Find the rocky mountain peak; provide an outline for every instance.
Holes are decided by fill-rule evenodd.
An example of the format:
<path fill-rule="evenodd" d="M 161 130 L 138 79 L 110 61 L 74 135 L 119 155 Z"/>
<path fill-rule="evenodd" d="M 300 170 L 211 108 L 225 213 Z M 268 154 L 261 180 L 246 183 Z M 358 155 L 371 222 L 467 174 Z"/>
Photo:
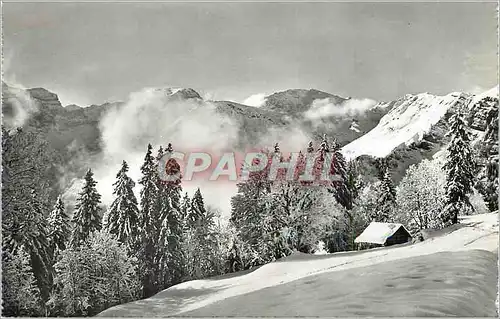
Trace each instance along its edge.
<path fill-rule="evenodd" d="M 82 108 L 81 107 L 75 104 L 72 104 L 65 106 L 65 110 L 70 111 L 78 110 Z"/>
<path fill-rule="evenodd" d="M 332 104 L 339 104 L 343 102 L 347 99 L 325 92 L 313 89 L 290 89 L 285 91 L 275 93 L 268 96 L 265 103 L 264 107 L 270 109 L 282 112 L 295 113 L 307 111 L 313 104 L 314 100 L 323 99 L 330 99 Z"/>
<path fill-rule="evenodd" d="M 35 100 L 41 104 L 42 108 L 53 109 L 58 109 L 62 108 L 62 106 L 57 95 L 57 94 L 51 92 L 46 89 L 38 87 L 39 88 L 31 88 L 27 90 L 28 94 Z"/>
<path fill-rule="evenodd" d="M 198 92 L 191 88 L 158 88 L 154 90 L 156 91 L 160 91 L 164 92 L 166 96 L 168 96 L 172 98 L 177 98 L 186 100 L 187 99 L 202 99 Z"/>
<path fill-rule="evenodd" d="M 469 113 L 467 119 L 469 126 L 474 129 L 482 132 L 486 131 L 487 125 L 487 117 L 490 110 L 496 104 L 498 104 L 498 86 L 475 96 L 468 105 Z"/>

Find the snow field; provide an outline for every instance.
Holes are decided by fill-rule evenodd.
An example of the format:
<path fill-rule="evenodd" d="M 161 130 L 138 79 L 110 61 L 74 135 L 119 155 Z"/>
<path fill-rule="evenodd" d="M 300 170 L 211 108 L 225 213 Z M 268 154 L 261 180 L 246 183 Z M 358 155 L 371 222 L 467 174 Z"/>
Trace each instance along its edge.
<path fill-rule="evenodd" d="M 494 305 L 496 295 L 491 297 L 491 290 L 484 281 L 486 277 L 496 286 L 495 280 L 491 280 L 491 272 L 497 272 L 495 255 L 498 251 L 498 214 L 491 213 L 464 217 L 459 225 L 442 230 L 427 232 L 423 242 L 355 252 L 347 252 L 324 255 L 309 255 L 297 253 L 278 261 L 260 267 L 254 270 L 207 279 L 186 282 L 169 288 L 148 299 L 117 306 L 103 312 L 98 316 L 150 316 L 185 315 L 205 316 L 218 315 L 261 315 L 270 316 L 278 314 L 293 315 L 293 310 L 303 315 L 345 315 L 358 316 L 374 314 L 402 316 L 437 315 L 451 314 L 481 316 L 480 308 L 484 306 L 488 313 Z M 434 301 L 430 308 L 423 308 L 421 303 L 415 304 L 414 297 L 398 298 L 401 292 L 390 288 L 399 287 L 403 292 L 419 294 L 423 300 Z M 380 289 L 382 281 L 394 282 L 387 287 L 385 294 L 394 297 L 388 299 L 372 289 Z M 393 307 L 381 313 L 376 311 L 376 303 L 382 299 Z M 357 298 L 353 301 L 340 297 L 348 286 L 349 292 Z M 415 285 L 410 276 L 412 272 L 426 283 Z M 316 294 L 304 288 L 309 280 L 313 280 L 313 291 L 324 291 Z M 307 307 L 296 300 L 302 298 L 312 304 Z M 439 267 L 444 269 L 428 278 L 426 276 Z M 364 303 L 369 305 L 357 312 L 352 310 Z M 242 304 L 250 300 L 254 307 L 245 308 Z M 458 277 L 457 281 L 444 282 L 451 276 Z M 456 306 L 469 300 L 472 306 Z M 478 293 L 484 285 L 487 294 Z M 271 300 L 278 300 L 269 306 Z M 334 308 L 326 305 L 337 304 Z M 306 290 L 297 295 L 302 288 Z M 236 311 L 230 314 L 229 309 Z"/>

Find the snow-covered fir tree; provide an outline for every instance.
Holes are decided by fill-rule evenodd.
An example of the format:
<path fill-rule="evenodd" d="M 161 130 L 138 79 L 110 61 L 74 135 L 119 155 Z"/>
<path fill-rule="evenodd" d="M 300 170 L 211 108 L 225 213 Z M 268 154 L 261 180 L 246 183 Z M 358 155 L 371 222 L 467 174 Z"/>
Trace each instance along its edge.
<path fill-rule="evenodd" d="M 236 243 L 236 239 L 233 239 L 233 241 L 230 249 L 226 258 L 226 273 L 231 273 L 243 270 L 243 263 L 241 257 L 240 249 Z"/>
<path fill-rule="evenodd" d="M 307 173 L 314 173 L 314 168 L 312 172 L 306 172 L 309 168 L 307 163 L 312 162 L 314 167 L 315 162 L 315 149 L 312 141 L 310 141 L 306 150 L 305 154 L 300 153 L 299 156 L 296 168 L 295 180 L 300 180 L 300 185 L 305 186 L 309 186 L 314 184 L 314 181 L 308 180 L 302 180 L 299 178 L 303 176 Z"/>
<path fill-rule="evenodd" d="M 114 189 L 113 194 L 115 198 L 107 211 L 104 226 L 109 233 L 115 235 L 119 241 L 119 242 L 131 245 L 135 243 L 138 238 L 139 218 L 139 212 L 137 199 L 133 191 L 135 183 L 127 174 L 129 168 L 127 163 L 124 160 L 120 169 L 116 176 L 117 180 L 113 185 Z"/>
<path fill-rule="evenodd" d="M 265 225 L 268 233 L 272 234 L 270 238 L 270 243 L 272 243 L 275 258 L 287 256 L 295 250 L 306 252 L 313 248 L 302 244 L 301 240 L 303 237 L 302 226 L 300 220 L 301 218 L 296 215 L 298 207 L 306 215 L 309 211 L 311 202 L 309 199 L 309 192 L 312 189 L 305 186 L 310 184 L 304 183 L 298 179 L 305 173 L 306 157 L 300 152 L 298 156 L 296 167 L 283 170 L 278 170 L 278 175 L 271 188 L 272 196 L 272 201 L 268 202 L 267 206 L 268 214 Z M 274 153 L 274 158 L 281 162 L 285 162 L 277 144 L 276 143 Z M 294 180 L 288 180 L 285 177 L 289 169 L 294 169 Z M 285 161 L 290 162 L 291 157 Z"/>
<path fill-rule="evenodd" d="M 19 232 L 12 238 L 8 238 L 7 244 L 13 243 L 14 246 L 5 245 L 4 250 L 6 248 L 15 254 L 20 248 L 28 253 L 30 257 L 30 265 L 34 275 L 43 300 L 47 300 L 50 289 L 52 269 L 52 261 L 48 238 L 47 222 L 36 192 L 32 190 L 32 194 L 29 203 L 29 209 L 25 211 L 26 215 L 22 222 L 19 225 Z"/>
<path fill-rule="evenodd" d="M 15 317 L 24 316 L 44 316 L 40 291 L 36 282 L 30 262 L 30 256 L 22 246 L 16 252 L 2 251 L 2 315 Z"/>
<path fill-rule="evenodd" d="M 73 229 L 71 234 L 70 243 L 72 247 L 76 247 L 82 244 L 89 236 L 92 232 L 101 230 L 102 226 L 101 213 L 101 197 L 96 188 L 97 183 L 94 178 L 92 170 L 89 169 L 84 178 L 84 186 L 77 199 L 77 203 L 74 214 L 72 218 Z"/>
<path fill-rule="evenodd" d="M 322 140 L 319 147 L 319 151 L 326 152 L 330 152 L 330 146 L 328 142 L 328 139 L 326 134 L 323 134 Z"/>
<path fill-rule="evenodd" d="M 346 184 L 351 196 L 353 203 L 357 199 L 361 190 L 364 186 L 364 183 L 361 177 L 359 165 L 356 159 L 347 162 L 346 175 Z"/>
<path fill-rule="evenodd" d="M 486 159 L 480 172 L 475 186 L 481 194 L 490 211 L 494 211 L 498 210 L 498 187 L 499 183 L 498 172 L 499 165 L 498 144 L 498 127 L 499 101 L 495 98 L 488 97 L 479 102 L 488 106 L 488 111 L 486 121 L 486 129 L 485 134 L 480 144 L 480 153 L 481 157 Z"/>
<path fill-rule="evenodd" d="M 51 256 L 47 238 L 48 234 L 46 219 L 49 211 L 49 204 L 52 199 L 50 183 L 55 176 L 51 174 L 51 168 L 55 163 L 50 160 L 51 156 L 50 146 L 35 133 L 28 132 L 20 128 L 8 131 L 2 126 L 2 240 L 2 250 L 14 254 L 22 247 L 29 256 L 29 262 L 34 274 L 42 299 L 48 298 L 50 279 Z"/>
<path fill-rule="evenodd" d="M 191 246 L 190 255 L 190 273 L 192 278 L 200 278 L 223 274 L 223 263 L 224 253 L 221 248 L 220 243 L 221 237 L 220 230 L 217 224 L 217 219 L 220 218 L 218 211 L 211 207 L 207 207 L 204 214 L 199 221 L 195 229 L 191 229 L 188 233 L 189 238 L 189 242 Z"/>
<path fill-rule="evenodd" d="M 183 221 L 181 207 L 181 195 L 182 191 L 180 176 L 177 180 L 165 181 L 159 178 L 158 167 L 165 152 L 173 152 L 172 144 L 168 144 L 167 149 L 160 146 L 155 160 L 152 154 L 152 146 L 148 144 L 148 150 L 141 168 L 142 176 L 140 183 L 143 187 L 141 191 L 141 246 L 139 254 L 141 263 L 140 270 L 142 276 L 144 296 L 149 296 L 164 288 L 182 281 L 184 277 L 184 253 L 182 249 L 183 233 Z M 163 168 L 167 174 L 172 175 L 180 171 L 180 165 L 171 157 Z"/>
<path fill-rule="evenodd" d="M 306 152 L 307 150 L 307 153 L 313 153 L 314 151 L 314 146 L 312 141 L 309 142 Z"/>
<path fill-rule="evenodd" d="M 271 193 L 265 204 L 265 213 L 263 227 L 263 239 L 267 244 L 269 257 L 272 260 L 287 256 L 292 253 L 292 246 L 289 244 L 291 236 L 287 231 L 287 227 L 289 222 L 290 210 L 290 206 L 293 200 L 292 196 L 292 190 L 297 182 L 287 180 L 286 176 L 290 168 L 286 169 L 280 168 L 276 170 L 276 175 L 271 183 Z M 269 164 L 289 162 L 291 158 L 285 160 L 282 154 L 278 143 L 275 143 L 273 152 L 269 154 L 270 160 Z"/>
<path fill-rule="evenodd" d="M 324 172 L 325 168 L 324 167 L 324 162 L 330 159 L 328 157 L 330 154 L 330 147 L 326 134 L 324 134 L 321 142 L 316 153 L 314 169 L 314 175 L 316 179 L 316 181 L 320 181 L 323 176 L 321 175 L 326 173 L 328 172 Z M 329 186 L 331 185 L 323 183 L 322 184 Z"/>
<path fill-rule="evenodd" d="M 167 270 L 164 275 L 164 280 L 167 285 L 173 285 L 182 281 L 185 276 L 185 254 L 182 249 L 184 237 L 183 230 L 183 215 L 181 201 L 182 192 L 181 181 L 181 175 L 177 180 L 167 181 L 163 181 L 159 180 L 159 184 L 160 195 L 158 199 L 160 204 L 160 217 L 162 221 L 160 228 L 159 239 L 160 245 L 159 249 L 164 251 L 161 261 L 164 262 Z M 174 174 L 180 171 L 180 166 L 172 157 L 166 164 L 167 173 Z M 170 142 L 165 150 L 166 153 L 173 153 L 173 148 Z M 158 159 L 161 155 L 162 151 L 161 146 L 158 155 Z"/>
<path fill-rule="evenodd" d="M 57 196 L 56 191 L 57 187 L 51 187 L 51 182 L 57 182 L 57 174 L 54 174 L 56 164 L 51 158 L 53 151 L 46 141 L 35 133 L 20 129 L 8 131 L 2 125 L 2 204 L 2 220 L 4 241 L 12 232 L 17 232 L 20 230 L 16 229 L 11 231 L 10 226 L 15 227 L 26 216 L 25 211 L 29 209 L 32 197 L 32 191 L 34 190 L 44 213 L 46 215 Z"/>
<path fill-rule="evenodd" d="M 181 201 L 181 215 L 183 222 L 183 226 L 185 226 L 186 225 L 189 211 L 190 210 L 191 200 L 187 192 L 186 191 Z"/>
<path fill-rule="evenodd" d="M 152 154 L 152 145 L 148 143 L 147 151 L 142 165 L 140 169 L 142 175 L 139 183 L 142 187 L 140 193 L 140 214 L 139 219 L 140 229 L 140 242 L 138 254 L 140 263 L 139 272 L 141 276 L 143 289 L 143 297 L 148 297 L 155 293 L 159 290 L 158 275 L 158 265 L 156 262 L 157 253 L 156 249 L 157 241 L 157 233 L 154 226 L 154 222 L 162 222 L 156 217 L 159 215 L 158 208 L 158 184 L 155 160 Z"/>
<path fill-rule="evenodd" d="M 155 160 L 152 154 L 152 145 L 148 143 L 147 152 L 144 159 L 144 162 L 140 168 L 142 176 L 138 183 L 141 185 L 140 198 L 140 222 L 142 234 L 143 237 L 147 237 L 153 234 L 152 225 L 152 218 L 155 214 L 156 204 L 157 206 L 158 187 Z"/>
<path fill-rule="evenodd" d="M 378 204 L 376 209 L 373 213 L 371 217 L 373 221 L 380 222 L 391 222 L 393 218 L 392 214 L 393 215 L 396 203 L 396 193 L 394 184 L 392 180 L 390 172 L 387 161 L 384 159 L 378 159 L 378 168 L 381 190 L 380 196 L 378 200 Z"/>
<path fill-rule="evenodd" d="M 263 264 L 271 260 L 274 254 L 270 252 L 269 241 L 268 237 L 265 233 L 265 221 L 269 207 L 268 203 L 272 201 L 271 190 L 271 183 L 268 178 L 268 168 L 255 172 L 249 172 L 247 179 L 237 184 L 238 191 L 236 195 L 231 198 L 231 212 L 230 223 L 235 228 L 238 239 L 244 246 L 242 250 L 242 258 L 246 268 Z M 250 164 L 259 165 L 261 160 L 256 159 L 251 163 L 244 163 L 242 170 L 245 171 Z"/>
<path fill-rule="evenodd" d="M 175 203 L 174 203 L 164 219 L 161 237 L 166 235 L 167 247 L 166 246 L 167 254 L 168 282 L 169 285 L 174 285 L 180 283 L 185 277 L 185 266 L 186 262 L 185 257 L 185 252 L 182 250 L 184 238 L 184 230 L 180 211 Z"/>
<path fill-rule="evenodd" d="M 211 208 L 210 209 L 205 206 L 203 197 L 199 188 L 198 188 L 192 198 L 186 224 L 185 238 L 183 244 L 187 267 L 186 272 L 190 279 L 199 279 L 208 276 L 216 275 L 221 273 L 219 262 L 217 258 L 221 258 L 220 254 L 218 234 L 215 225 L 215 210 Z"/>
<path fill-rule="evenodd" d="M 326 134 L 324 134 L 319 147 L 316 153 L 314 173 L 315 177 L 319 182 L 317 184 L 326 189 L 337 202 L 343 205 L 351 206 L 351 198 L 348 190 L 346 186 L 346 178 L 345 161 L 340 151 L 340 146 L 334 141 L 330 143 Z M 321 240 L 325 243 L 327 251 L 332 252 L 346 249 L 347 241 L 344 231 L 339 231 L 339 225 L 330 224 L 325 236 Z M 336 181 L 324 180 L 329 176 L 336 175 Z M 344 229 L 345 225 L 340 228 Z"/>
<path fill-rule="evenodd" d="M 187 225 L 191 228 L 195 228 L 198 224 L 200 220 L 204 217 L 206 213 L 204 201 L 199 188 L 195 191 L 195 192 L 191 201 L 191 202 L 187 215 L 186 221 Z"/>
<path fill-rule="evenodd" d="M 447 157 L 444 166 L 447 175 L 446 180 L 446 205 L 441 215 L 442 225 L 454 224 L 458 223 L 458 214 L 467 212 L 472 209 L 468 196 L 472 193 L 472 189 L 474 177 L 475 164 L 470 144 L 470 136 L 462 113 L 458 111 L 450 117 L 450 129 L 447 135 L 451 138 L 447 150 Z"/>
<path fill-rule="evenodd" d="M 334 195 L 338 203 L 343 206 L 347 210 L 352 209 L 353 202 L 351 191 L 348 185 L 348 180 L 347 163 L 341 151 L 340 143 L 339 145 L 335 139 L 332 146 L 333 152 L 333 170 L 338 177 L 339 180 L 332 181 L 332 184 Z"/>
<path fill-rule="evenodd" d="M 328 176 L 336 175 L 336 168 L 337 162 L 335 157 L 339 149 L 335 150 L 329 142 L 326 134 L 324 134 L 321 142 L 316 152 L 314 160 L 314 166 L 313 173 L 316 183 L 317 184 L 322 185 L 326 187 L 333 193 L 333 185 L 332 181 L 328 180 Z M 334 142 L 334 147 L 339 147 Z M 344 158 L 342 156 L 341 160 Z"/>
<path fill-rule="evenodd" d="M 357 233 L 357 226 L 360 224 L 356 222 L 359 220 L 360 216 L 356 216 L 360 211 L 354 209 L 355 204 L 360 192 L 363 187 L 363 184 L 360 178 L 358 166 L 356 160 L 353 160 L 347 163 L 346 173 L 346 177 L 345 186 L 347 189 L 350 205 L 348 209 L 343 205 L 345 209 L 346 219 L 346 225 L 347 249 L 350 250 L 354 249 L 355 245 L 354 241 Z"/>
<path fill-rule="evenodd" d="M 49 242 L 51 249 L 52 255 L 56 255 L 56 251 L 60 251 L 65 250 L 68 242 L 70 233 L 69 218 L 66 211 L 64 203 L 61 196 L 59 196 L 54 207 L 49 216 L 48 221 L 48 234 Z"/>
<path fill-rule="evenodd" d="M 267 245 L 271 260 L 278 259 L 290 255 L 294 249 L 298 249 L 298 241 L 294 241 L 295 234 L 291 229 L 289 224 L 292 210 L 298 199 L 295 195 L 298 188 L 301 187 L 297 180 L 288 180 L 288 171 L 292 170 L 295 178 L 298 178 L 297 164 L 300 170 L 305 163 L 305 157 L 299 152 L 299 157 L 295 167 L 279 168 L 273 181 L 271 181 L 271 193 L 267 198 L 265 205 L 265 209 L 266 213 L 263 225 L 263 238 Z M 291 161 L 291 155 L 287 160 L 284 157 L 277 142 L 274 147 L 273 153 L 269 154 L 272 160 L 268 165 L 275 162 L 283 163 Z"/>

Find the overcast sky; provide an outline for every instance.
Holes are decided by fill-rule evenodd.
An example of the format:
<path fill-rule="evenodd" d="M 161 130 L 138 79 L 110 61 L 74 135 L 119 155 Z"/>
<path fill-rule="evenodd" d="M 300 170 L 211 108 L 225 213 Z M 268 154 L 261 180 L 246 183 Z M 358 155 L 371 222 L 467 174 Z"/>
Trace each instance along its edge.
<path fill-rule="evenodd" d="M 129 93 L 146 87 L 170 86 L 191 87 L 203 94 L 214 98 L 241 101 L 253 94 L 273 92 L 289 88 L 315 88 L 343 96 L 364 97 L 380 100 L 391 100 L 407 93 L 427 92 L 445 94 L 454 91 L 471 91 L 491 88 L 497 84 L 497 30 L 496 3 L 218 3 L 154 3 L 144 4 L 122 3 L 3 3 L 4 61 L 4 79 L 28 87 L 45 87 L 59 94 L 63 104 L 76 103 L 82 105 L 125 99 Z"/>

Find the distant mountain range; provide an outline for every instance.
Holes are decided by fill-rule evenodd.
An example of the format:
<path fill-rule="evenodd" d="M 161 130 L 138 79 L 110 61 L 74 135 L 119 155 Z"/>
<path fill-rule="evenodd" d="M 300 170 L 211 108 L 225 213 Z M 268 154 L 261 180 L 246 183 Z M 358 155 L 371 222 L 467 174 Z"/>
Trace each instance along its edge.
<path fill-rule="evenodd" d="M 257 146 L 258 137 L 274 128 L 282 128 L 293 125 L 297 126 L 318 142 L 324 133 L 336 138 L 343 147 L 343 152 L 347 158 L 359 158 L 367 172 L 372 172 L 375 177 L 374 157 L 387 157 L 397 183 L 409 165 L 417 163 L 424 158 L 430 158 L 446 145 L 447 118 L 461 106 L 467 108 L 470 126 L 478 139 L 486 129 L 485 118 L 486 112 L 478 102 L 489 96 L 498 97 L 498 86 L 482 94 L 476 95 L 459 92 L 451 93 L 445 96 L 437 96 L 426 93 L 414 95 L 409 94 L 393 101 L 383 102 L 351 99 L 312 89 L 293 89 L 275 93 L 266 97 L 264 105 L 260 107 L 249 106 L 231 101 L 209 101 L 220 114 L 228 116 L 238 124 L 238 147 Z M 64 166 L 68 164 L 75 149 L 84 151 L 91 156 L 102 152 L 101 132 L 99 124 L 104 115 L 111 110 L 118 110 L 127 103 L 121 101 L 83 107 L 76 105 L 62 106 L 56 94 L 43 88 L 21 89 L 2 83 L 2 97 L 4 125 L 22 125 L 25 129 L 33 131 L 48 142 L 58 156 L 57 162 Z M 194 103 L 206 103 L 195 90 L 188 88 L 162 88 L 157 90 L 169 97 L 169 101 L 190 101 Z"/>

